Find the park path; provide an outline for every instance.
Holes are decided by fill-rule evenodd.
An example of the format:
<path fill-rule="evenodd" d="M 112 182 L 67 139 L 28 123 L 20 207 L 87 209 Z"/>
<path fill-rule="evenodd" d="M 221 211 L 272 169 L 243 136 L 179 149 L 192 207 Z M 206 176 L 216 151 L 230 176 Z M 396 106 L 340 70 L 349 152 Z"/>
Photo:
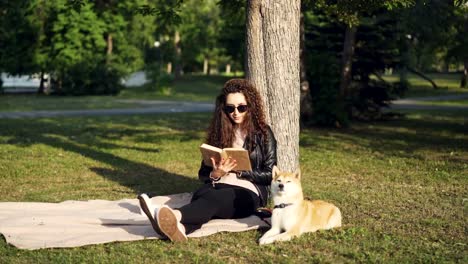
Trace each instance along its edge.
<path fill-rule="evenodd" d="M 4 118 L 8 119 L 15 118 L 37 118 L 48 117 L 71 116 L 99 116 L 122 115 L 147 114 L 162 113 L 202 112 L 212 112 L 215 106 L 211 103 L 175 101 L 140 100 L 119 100 L 119 101 L 141 105 L 141 107 L 135 108 L 104 109 L 76 110 L 48 110 L 26 111 L 4 112 L 0 112 L 0 118 Z M 468 94 L 463 94 L 459 95 L 452 95 L 431 97 L 404 99 L 393 101 L 390 110 L 413 109 L 451 110 L 468 110 L 468 106 L 446 106 L 421 104 L 422 101 L 439 101 L 459 99 L 463 99 L 468 98 Z"/>
<path fill-rule="evenodd" d="M 142 105 L 142 107 L 136 108 L 103 109 L 64 110 L 48 110 L 26 111 L 4 112 L 0 112 L 0 118 L 35 118 L 48 117 L 71 116 L 99 116 L 122 115 L 144 114 L 165 113 L 196 112 L 210 112 L 214 110 L 214 105 L 210 103 L 190 102 L 168 101 L 144 100 L 120 100 L 121 102 L 136 103 Z"/>
<path fill-rule="evenodd" d="M 429 102 L 445 101 L 467 99 L 468 97 L 468 93 L 460 94 L 446 95 L 426 97 L 421 97 L 405 99 L 401 99 L 393 101 L 390 109 L 396 109 L 394 110 L 405 109 L 421 109 L 442 110 L 468 110 L 468 105 L 433 105 L 425 103 L 426 102 L 431 103 Z"/>

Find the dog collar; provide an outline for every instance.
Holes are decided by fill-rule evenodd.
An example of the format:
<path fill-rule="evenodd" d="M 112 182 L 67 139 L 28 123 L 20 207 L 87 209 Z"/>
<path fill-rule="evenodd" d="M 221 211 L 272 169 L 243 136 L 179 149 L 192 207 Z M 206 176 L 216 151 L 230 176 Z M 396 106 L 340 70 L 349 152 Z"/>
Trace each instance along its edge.
<path fill-rule="evenodd" d="M 282 203 L 278 205 L 276 205 L 275 204 L 274 209 L 280 208 L 284 208 L 288 206 L 292 205 L 292 203 L 286 203 L 288 204 Z"/>

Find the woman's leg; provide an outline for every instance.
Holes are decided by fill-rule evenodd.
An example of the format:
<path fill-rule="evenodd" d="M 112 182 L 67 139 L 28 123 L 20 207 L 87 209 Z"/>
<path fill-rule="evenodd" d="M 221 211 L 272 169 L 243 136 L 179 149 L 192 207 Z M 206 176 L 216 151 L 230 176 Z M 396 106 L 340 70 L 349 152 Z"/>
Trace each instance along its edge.
<path fill-rule="evenodd" d="M 254 213 L 255 209 L 260 205 L 259 197 L 251 191 L 240 187 L 218 184 L 216 188 L 210 187 L 203 187 L 194 193 L 194 197 L 190 203 L 178 209 L 181 214 L 181 222 L 184 226 L 187 234 L 191 233 L 205 223 L 214 218 L 219 218 L 226 219 L 246 217 Z"/>

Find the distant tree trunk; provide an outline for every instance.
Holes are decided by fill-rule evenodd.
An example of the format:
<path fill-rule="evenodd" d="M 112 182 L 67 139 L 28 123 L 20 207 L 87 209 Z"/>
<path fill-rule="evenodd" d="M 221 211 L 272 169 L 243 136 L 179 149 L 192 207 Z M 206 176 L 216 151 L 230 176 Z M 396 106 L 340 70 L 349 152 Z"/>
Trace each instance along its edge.
<path fill-rule="evenodd" d="M 209 63 L 208 58 L 205 57 L 204 59 L 203 70 L 203 74 L 205 75 L 209 75 Z"/>
<path fill-rule="evenodd" d="M 232 73 L 231 72 L 231 66 L 232 65 L 228 64 L 227 63 L 225 73 L 228 74 Z"/>
<path fill-rule="evenodd" d="M 44 78 L 44 72 L 45 71 L 41 70 L 40 77 L 40 83 L 39 88 L 37 92 L 37 94 L 44 94 L 45 89 L 44 82 L 45 81 Z"/>
<path fill-rule="evenodd" d="M 409 71 L 419 76 L 429 82 L 430 82 L 434 89 L 439 89 L 439 88 L 435 82 L 430 78 L 421 72 L 413 68 L 409 67 L 407 67 L 408 71 Z"/>
<path fill-rule="evenodd" d="M 113 42 L 112 35 L 110 34 L 108 34 L 107 39 L 107 43 L 106 62 L 108 65 L 111 61 L 111 58 L 113 50 Z"/>
<path fill-rule="evenodd" d="M 342 63 L 340 83 L 340 94 L 341 100 L 345 99 L 349 94 L 349 89 L 351 81 L 352 75 L 352 60 L 354 55 L 355 45 L 355 39 L 357 30 L 356 26 L 346 26 L 345 38 L 343 48 Z"/>
<path fill-rule="evenodd" d="M 182 74 L 182 58 L 181 44 L 180 35 L 178 31 L 175 31 L 174 38 L 175 51 L 174 72 L 174 77 L 176 80 L 180 78 Z"/>
<path fill-rule="evenodd" d="M 166 72 L 169 74 L 173 73 L 172 72 L 172 63 L 170 62 L 167 63 L 167 68 Z"/>
<path fill-rule="evenodd" d="M 278 166 L 283 170 L 294 171 L 299 165 L 299 125 L 300 103 L 300 57 L 300 0 L 285 1 L 281 0 L 248 0 L 247 5 L 247 31 L 246 41 L 247 45 L 246 68 L 246 77 L 258 88 L 264 99 L 269 122 L 274 132 L 278 143 L 277 147 L 278 153 Z"/>
<path fill-rule="evenodd" d="M 301 12 L 300 19 L 300 116 L 304 118 L 308 117 L 312 114 L 311 101 L 309 87 L 309 83 L 307 79 L 306 69 L 305 54 L 305 36 L 304 21 L 304 17 L 303 12 Z"/>
<path fill-rule="evenodd" d="M 461 80 L 460 84 L 460 88 L 467 88 L 467 83 L 468 79 L 467 81 L 468 75 L 468 59 L 467 57 L 464 61 L 464 69 Z"/>

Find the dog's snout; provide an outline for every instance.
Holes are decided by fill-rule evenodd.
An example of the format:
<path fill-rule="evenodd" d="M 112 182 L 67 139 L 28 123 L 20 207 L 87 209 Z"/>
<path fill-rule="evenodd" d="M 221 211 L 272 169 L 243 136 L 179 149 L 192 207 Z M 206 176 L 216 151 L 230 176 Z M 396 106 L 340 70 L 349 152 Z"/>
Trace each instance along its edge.
<path fill-rule="evenodd" d="M 285 188 L 284 187 L 284 185 L 282 183 L 277 186 L 281 189 Z"/>

